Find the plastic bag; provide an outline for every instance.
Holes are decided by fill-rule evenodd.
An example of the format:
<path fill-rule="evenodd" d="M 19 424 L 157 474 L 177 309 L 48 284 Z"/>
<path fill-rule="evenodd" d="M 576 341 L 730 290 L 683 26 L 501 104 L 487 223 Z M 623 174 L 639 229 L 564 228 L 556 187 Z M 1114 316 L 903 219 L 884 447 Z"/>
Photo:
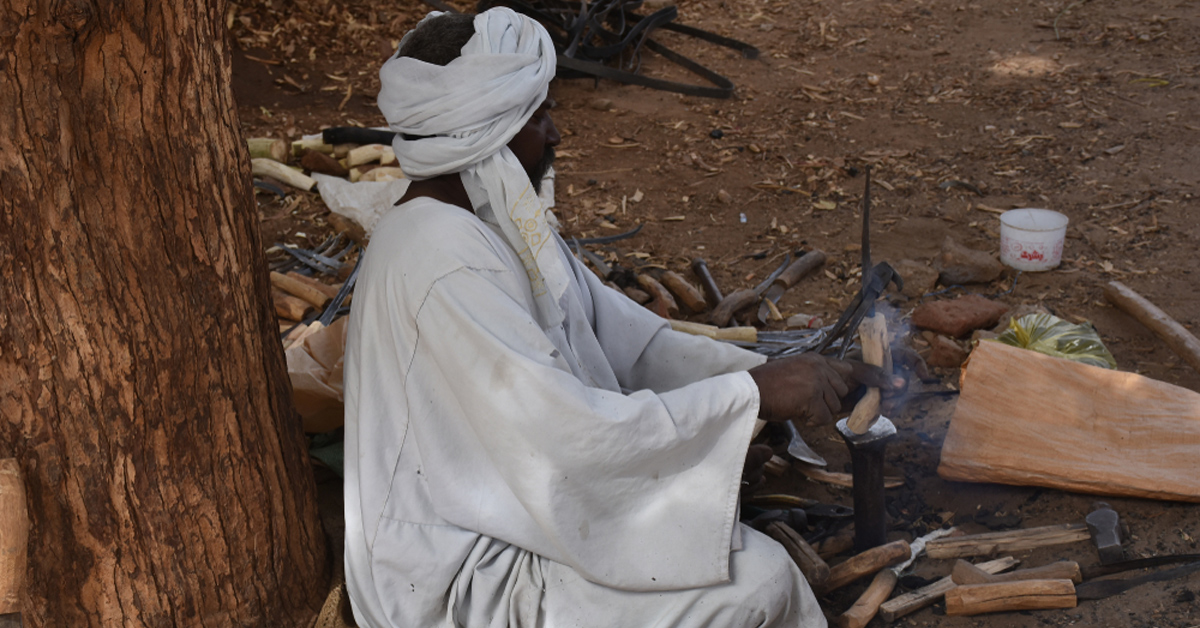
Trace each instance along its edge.
<path fill-rule="evenodd" d="M 1104 345 L 1095 329 L 1089 324 L 1073 324 L 1048 314 L 1029 314 L 1018 319 L 1013 319 L 1007 329 L 997 337 L 996 341 L 1016 347 L 1028 349 L 1052 356 L 1110 369 L 1117 369 L 1116 361 Z"/>

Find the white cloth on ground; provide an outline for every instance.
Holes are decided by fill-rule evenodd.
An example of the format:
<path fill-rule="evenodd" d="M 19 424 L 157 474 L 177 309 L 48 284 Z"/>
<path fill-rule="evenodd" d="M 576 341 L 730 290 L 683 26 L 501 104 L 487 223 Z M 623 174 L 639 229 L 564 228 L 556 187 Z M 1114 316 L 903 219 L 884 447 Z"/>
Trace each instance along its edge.
<path fill-rule="evenodd" d="M 548 328 L 559 324 L 564 314 L 561 302 L 568 282 L 568 271 L 559 259 L 543 206 L 521 163 L 507 145 L 545 100 L 556 69 L 556 54 L 550 35 L 537 22 L 505 7 L 497 7 L 474 16 L 475 35 L 462 47 L 461 56 L 442 66 L 399 55 L 388 60 L 380 70 L 381 88 L 377 103 L 392 129 L 398 133 L 392 144 L 400 167 L 413 181 L 458 172 L 477 215 L 498 224 L 528 273 L 542 320 Z M 441 14 L 433 11 L 426 20 Z M 411 32 L 401 42 L 402 49 Z"/>
<path fill-rule="evenodd" d="M 520 259 L 497 228 L 456 207 L 420 197 L 386 214 L 378 225 L 356 289 L 346 356 L 346 571 L 356 618 L 363 627 L 632 625 L 609 619 L 648 617 L 647 625 L 699 626 L 751 605 L 744 586 L 775 580 L 790 602 L 746 625 L 824 626 L 824 620 L 805 583 L 775 544 L 747 530 L 744 551 L 731 553 L 737 533 L 736 510 L 742 464 L 758 408 L 757 389 L 745 371 L 763 358 L 728 345 L 671 331 L 665 322 L 609 288 L 567 256 L 560 238 L 553 249 L 570 273 L 564 322 L 546 328 Z"/>

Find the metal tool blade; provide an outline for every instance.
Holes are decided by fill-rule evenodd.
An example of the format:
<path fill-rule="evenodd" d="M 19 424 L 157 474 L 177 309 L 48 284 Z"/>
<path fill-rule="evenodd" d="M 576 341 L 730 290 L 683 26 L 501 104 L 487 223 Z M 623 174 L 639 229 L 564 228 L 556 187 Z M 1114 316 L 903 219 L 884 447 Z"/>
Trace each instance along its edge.
<path fill-rule="evenodd" d="M 1186 576 L 1200 570 L 1200 562 L 1194 562 L 1178 567 L 1124 579 L 1093 580 L 1076 585 L 1076 596 L 1078 600 L 1094 600 L 1103 599 L 1150 582 L 1167 581 Z"/>
<path fill-rule="evenodd" d="M 914 540 L 910 545 L 911 552 L 908 559 L 891 568 L 894 573 L 898 575 L 908 568 L 924 550 L 928 542 L 948 535 L 954 532 L 957 528 L 952 527 L 945 529 L 937 529 Z"/>
<path fill-rule="evenodd" d="M 788 454 L 800 461 L 823 467 L 828 465 L 826 460 L 811 449 L 803 439 L 797 427 L 790 421 L 784 421 L 784 425 L 789 435 Z"/>
<path fill-rule="evenodd" d="M 836 425 L 837 430 L 848 440 L 853 441 L 857 447 L 869 443 L 895 435 L 897 431 L 893 422 L 885 416 L 880 415 L 876 421 L 872 424 L 868 431 L 862 434 L 858 434 L 849 429 L 848 424 L 848 418 L 841 419 Z"/>

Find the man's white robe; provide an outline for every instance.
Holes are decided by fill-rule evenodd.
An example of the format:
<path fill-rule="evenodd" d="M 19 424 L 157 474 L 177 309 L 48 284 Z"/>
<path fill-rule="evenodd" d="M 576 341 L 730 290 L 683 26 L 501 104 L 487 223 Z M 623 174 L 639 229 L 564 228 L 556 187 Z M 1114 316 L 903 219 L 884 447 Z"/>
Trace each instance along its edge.
<path fill-rule="evenodd" d="M 764 358 L 722 343 L 671 331 L 664 321 L 606 286 L 559 247 L 573 277 L 561 303 L 565 322 L 544 330 L 523 264 L 497 227 L 460 208 L 421 197 L 389 212 L 378 223 L 355 290 L 346 355 L 346 571 L 356 617 L 361 626 L 706 625 L 736 620 L 751 625 L 825 625 L 807 585 L 779 546 L 736 522 L 741 471 L 758 410 L 758 390 L 745 370 Z M 768 610 L 752 609 L 755 595 L 787 599 Z"/>

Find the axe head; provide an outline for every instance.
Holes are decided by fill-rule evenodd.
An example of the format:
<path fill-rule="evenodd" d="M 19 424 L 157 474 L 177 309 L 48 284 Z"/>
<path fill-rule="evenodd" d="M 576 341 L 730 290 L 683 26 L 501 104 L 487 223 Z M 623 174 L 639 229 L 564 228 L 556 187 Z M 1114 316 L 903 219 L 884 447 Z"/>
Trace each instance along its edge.
<path fill-rule="evenodd" d="M 1120 533 L 1119 516 L 1106 502 L 1098 502 L 1093 506 L 1094 510 L 1084 518 L 1091 536 L 1096 546 L 1101 564 L 1109 564 L 1121 561 L 1124 557 Z"/>

